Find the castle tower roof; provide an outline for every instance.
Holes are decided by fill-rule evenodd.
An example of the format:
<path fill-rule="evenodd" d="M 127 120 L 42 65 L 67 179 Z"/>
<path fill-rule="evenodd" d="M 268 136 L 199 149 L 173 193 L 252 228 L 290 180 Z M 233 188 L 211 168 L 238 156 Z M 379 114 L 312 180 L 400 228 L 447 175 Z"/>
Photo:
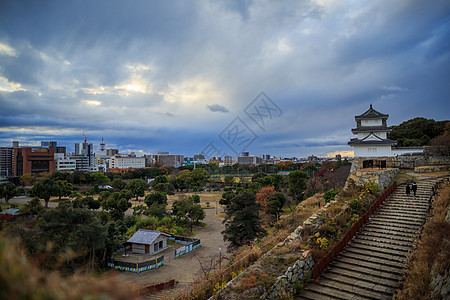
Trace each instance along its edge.
<path fill-rule="evenodd" d="M 372 104 L 370 104 L 370 108 L 367 111 L 360 115 L 355 116 L 356 121 L 357 120 L 366 119 L 386 119 L 390 116 L 387 114 L 383 114 L 373 109 Z"/>

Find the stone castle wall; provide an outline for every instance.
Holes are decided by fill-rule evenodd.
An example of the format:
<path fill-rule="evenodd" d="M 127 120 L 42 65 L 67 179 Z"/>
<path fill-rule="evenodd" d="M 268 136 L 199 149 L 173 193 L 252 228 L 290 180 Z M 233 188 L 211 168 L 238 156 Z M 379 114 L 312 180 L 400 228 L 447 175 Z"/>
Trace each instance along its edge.
<path fill-rule="evenodd" d="M 307 277 L 311 278 L 311 271 L 315 264 L 310 251 L 305 251 L 302 257 L 298 260 L 290 267 L 286 271 L 284 275 L 278 277 L 275 283 L 271 292 L 266 296 L 261 299 L 269 299 L 267 300 L 290 298 L 292 295 L 292 291 L 294 283 Z"/>
<path fill-rule="evenodd" d="M 393 169 L 380 170 L 374 171 L 370 171 L 358 170 L 350 173 L 346 183 L 346 187 L 348 186 L 350 179 L 354 182 L 356 186 L 360 187 L 364 186 L 368 182 L 373 182 L 379 185 L 381 191 L 389 187 L 393 181 L 394 177 L 400 172 L 398 168 Z"/>
<path fill-rule="evenodd" d="M 372 160 L 376 161 L 381 160 L 385 160 L 387 169 L 388 168 L 413 169 L 417 167 L 425 166 L 450 165 L 450 157 L 446 156 L 395 156 L 391 157 L 375 157 L 359 158 L 355 158 L 352 163 L 351 172 L 358 170 L 363 169 L 363 161 L 368 160 Z"/>
<path fill-rule="evenodd" d="M 365 183 L 372 182 L 378 183 L 381 189 L 385 189 L 390 186 L 395 176 L 399 173 L 399 169 L 410 169 L 416 172 L 426 172 L 445 171 L 450 169 L 450 157 L 440 156 L 432 157 L 434 156 L 397 156 L 393 157 L 354 158 L 351 167 L 350 174 L 345 185 L 346 189 L 352 179 L 356 186 L 364 186 Z M 363 169 L 363 162 L 368 160 L 374 160 L 375 165 L 377 161 L 386 161 L 386 169 L 377 169 L 377 167 L 369 169 Z"/>

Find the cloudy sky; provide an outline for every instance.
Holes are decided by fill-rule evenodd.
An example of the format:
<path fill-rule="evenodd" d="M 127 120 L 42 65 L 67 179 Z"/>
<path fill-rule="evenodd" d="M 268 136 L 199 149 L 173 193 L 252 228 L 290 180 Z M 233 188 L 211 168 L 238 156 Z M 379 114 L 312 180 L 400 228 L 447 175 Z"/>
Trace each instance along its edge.
<path fill-rule="evenodd" d="M 138 1 L 18 1 L 0 1 L 0 146 L 10 146 L 14 139 L 25 145 L 36 145 L 43 141 L 55 140 L 70 150 L 75 142 L 82 142 L 84 131 L 88 141 L 98 145 L 103 137 L 108 148 L 118 148 L 121 152 L 138 151 L 152 154 L 162 151 L 193 156 L 211 145 L 230 155 L 243 149 L 252 153 L 287 156 L 326 155 L 333 152 L 352 150 L 346 144 L 352 136 L 350 129 L 355 126 L 354 116 L 367 110 L 371 102 L 378 111 L 390 114 L 388 125 L 394 125 L 418 116 L 440 120 L 450 119 L 450 1 L 387 1 L 337 1 L 330 0 L 294 1 Z M 232 134 L 233 130 L 248 136 L 239 140 Z"/>

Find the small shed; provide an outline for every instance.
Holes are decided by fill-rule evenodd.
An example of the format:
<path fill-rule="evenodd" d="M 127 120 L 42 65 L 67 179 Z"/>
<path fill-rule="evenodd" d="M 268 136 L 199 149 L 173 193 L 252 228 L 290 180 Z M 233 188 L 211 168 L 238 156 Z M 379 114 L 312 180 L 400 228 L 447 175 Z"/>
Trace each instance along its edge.
<path fill-rule="evenodd" d="M 164 250 L 167 248 L 167 237 L 170 237 L 170 235 L 159 231 L 151 230 L 139 229 L 128 241 L 132 246 L 132 253 L 143 254 L 155 254 Z"/>
<path fill-rule="evenodd" d="M 14 220 L 18 217 L 23 215 L 20 211 L 20 209 L 16 208 L 10 208 L 2 212 L 0 212 L 1 219 L 4 220 Z"/>

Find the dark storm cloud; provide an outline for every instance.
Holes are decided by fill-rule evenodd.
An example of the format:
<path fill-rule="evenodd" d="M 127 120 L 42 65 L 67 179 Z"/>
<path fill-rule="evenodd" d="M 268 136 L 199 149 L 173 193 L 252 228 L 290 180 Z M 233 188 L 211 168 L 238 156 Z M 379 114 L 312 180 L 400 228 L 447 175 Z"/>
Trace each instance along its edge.
<path fill-rule="evenodd" d="M 207 107 L 210 111 L 215 112 L 220 112 L 227 113 L 230 111 L 227 108 L 221 105 L 217 104 L 212 104 L 214 105 L 208 105 Z"/>
<path fill-rule="evenodd" d="M 449 1 L 363 1 L 179 1 L 39 1 L 2 1 L 0 7 L 0 144 L 9 144 L 8 136 L 30 139 L 46 136 L 72 143 L 80 140 L 80 132 L 90 132 L 96 142 L 104 135 L 112 145 L 154 151 L 167 149 L 174 152 L 198 153 L 197 149 L 215 138 L 263 90 L 284 110 L 283 117 L 273 121 L 265 132 L 255 130 L 260 138 L 252 144 L 250 151 L 277 154 L 308 154 L 323 147 L 335 151 L 339 145 L 344 149 L 354 126 L 354 115 L 364 112 L 371 102 L 377 110 L 390 114 L 389 124 L 397 124 L 412 117 L 423 116 L 440 120 L 448 118 L 450 91 L 447 82 L 450 75 Z"/>

